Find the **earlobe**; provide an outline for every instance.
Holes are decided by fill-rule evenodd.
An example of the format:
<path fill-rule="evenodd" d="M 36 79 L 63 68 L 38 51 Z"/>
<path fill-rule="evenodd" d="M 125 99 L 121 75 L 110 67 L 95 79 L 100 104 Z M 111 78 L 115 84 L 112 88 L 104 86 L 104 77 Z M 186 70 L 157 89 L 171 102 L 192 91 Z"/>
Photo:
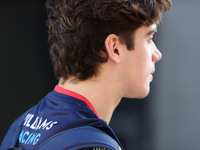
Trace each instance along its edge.
<path fill-rule="evenodd" d="M 105 47 L 108 53 L 108 57 L 114 62 L 116 63 L 120 63 L 120 54 L 119 47 L 118 47 L 120 40 L 119 42 L 119 38 L 118 36 L 114 34 L 109 34 L 111 35 L 108 35 L 105 41 Z"/>

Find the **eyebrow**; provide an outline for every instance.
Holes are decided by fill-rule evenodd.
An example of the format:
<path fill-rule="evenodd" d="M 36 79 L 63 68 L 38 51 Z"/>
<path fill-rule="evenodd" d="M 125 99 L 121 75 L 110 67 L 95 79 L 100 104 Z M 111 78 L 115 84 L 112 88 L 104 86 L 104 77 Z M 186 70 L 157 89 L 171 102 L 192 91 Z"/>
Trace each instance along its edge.
<path fill-rule="evenodd" d="M 150 35 L 157 32 L 157 28 L 158 27 L 154 28 L 150 31 L 146 34 L 149 35 Z"/>

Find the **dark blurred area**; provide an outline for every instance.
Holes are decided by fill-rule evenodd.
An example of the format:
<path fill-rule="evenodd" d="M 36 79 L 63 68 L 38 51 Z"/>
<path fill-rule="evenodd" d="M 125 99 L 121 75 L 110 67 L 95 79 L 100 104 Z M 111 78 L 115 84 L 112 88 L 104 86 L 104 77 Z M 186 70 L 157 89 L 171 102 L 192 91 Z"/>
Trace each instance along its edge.
<path fill-rule="evenodd" d="M 28 1 L 0 1 L 0 68 L 1 72 L 0 77 L 0 88 L 1 92 L 0 97 L 0 111 L 1 119 L 0 140 L 1 142 L 7 130 L 13 121 L 21 114 L 26 110 L 37 103 L 40 99 L 53 89 L 57 81 L 54 75 L 51 63 L 49 59 L 47 39 L 48 35 L 45 20 L 46 19 L 45 2 L 40 0 Z"/>
<path fill-rule="evenodd" d="M 200 124 L 199 118 L 200 114 L 200 100 L 199 83 L 200 71 L 199 67 L 200 61 L 200 12 L 199 8 L 200 4 L 200 0 L 174 0 L 172 8 L 163 18 L 163 22 L 159 25 L 157 34 L 158 38 L 155 42 L 163 54 L 163 58 L 156 66 L 156 72 L 154 75 L 154 80 L 151 84 L 151 92 L 147 98 L 143 99 L 123 99 L 114 112 L 110 125 L 116 133 L 125 149 L 126 150 L 198 150 L 200 146 L 199 140 L 200 136 L 200 132 L 199 128 Z M 49 57 L 47 38 L 48 38 L 46 23 L 45 22 L 46 18 L 45 1 L 39 0 L 27 0 L 11 1 L 0 1 L 0 67 L 1 71 L 0 78 L 0 116 L 1 120 L 0 141 L 1 142 L 7 130 L 14 120 L 26 110 L 35 104 L 49 92 L 52 90 L 57 83 Z"/>

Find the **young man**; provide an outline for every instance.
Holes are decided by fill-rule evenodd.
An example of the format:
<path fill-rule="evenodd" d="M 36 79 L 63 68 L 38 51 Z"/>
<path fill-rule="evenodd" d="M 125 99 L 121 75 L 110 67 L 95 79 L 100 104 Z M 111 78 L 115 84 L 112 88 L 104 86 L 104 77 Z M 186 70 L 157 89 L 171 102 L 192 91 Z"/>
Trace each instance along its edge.
<path fill-rule="evenodd" d="M 171 5 L 171 0 L 77 0 L 47 0 L 46 5 L 48 13 L 48 18 L 50 54 L 54 67 L 54 71 L 59 81 L 54 90 L 45 97 L 33 108 L 29 112 L 24 119 L 16 146 L 24 149 L 31 150 L 35 149 L 51 137 L 60 132 L 78 127 L 88 126 L 98 128 L 113 138 L 120 144 L 117 138 L 108 125 L 112 116 L 114 110 L 120 102 L 122 97 L 133 98 L 143 98 L 148 95 L 150 88 L 150 83 L 153 79 L 153 74 L 155 70 L 155 63 L 161 59 L 162 55 L 153 42 L 154 34 L 157 30 L 157 25 L 161 19 L 162 13 L 167 11 Z M 85 149 L 95 149 L 95 147 L 85 147 Z"/>

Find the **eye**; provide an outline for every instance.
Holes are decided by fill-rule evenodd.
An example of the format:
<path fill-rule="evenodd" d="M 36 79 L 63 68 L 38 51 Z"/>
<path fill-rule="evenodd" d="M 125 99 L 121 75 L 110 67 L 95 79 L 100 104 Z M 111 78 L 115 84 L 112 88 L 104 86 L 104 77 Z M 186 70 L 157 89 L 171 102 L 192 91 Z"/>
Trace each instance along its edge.
<path fill-rule="evenodd" d="M 153 35 L 154 36 L 150 39 L 153 41 L 157 39 L 157 36 Z"/>
<path fill-rule="evenodd" d="M 149 43 L 153 42 L 152 41 L 156 40 L 157 37 L 154 35 L 153 34 L 149 40 Z"/>

